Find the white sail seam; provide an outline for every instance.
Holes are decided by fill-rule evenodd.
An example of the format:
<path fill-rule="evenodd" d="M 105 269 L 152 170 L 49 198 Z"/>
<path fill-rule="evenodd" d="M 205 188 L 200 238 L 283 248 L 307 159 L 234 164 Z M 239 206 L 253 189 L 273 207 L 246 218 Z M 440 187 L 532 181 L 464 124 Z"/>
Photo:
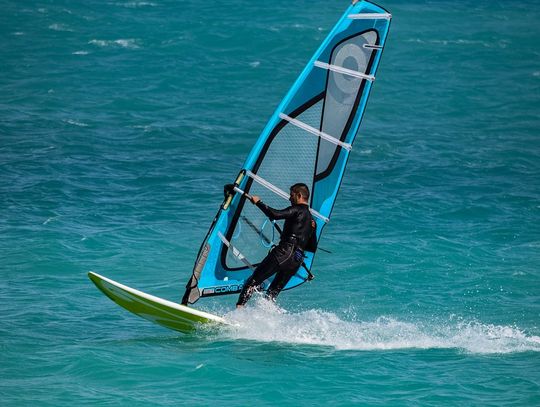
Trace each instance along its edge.
<path fill-rule="evenodd" d="M 255 174 L 249 170 L 246 170 L 246 174 L 259 184 L 264 187 L 273 192 L 277 195 L 289 201 L 289 195 L 279 188 L 261 177 Z M 328 223 L 330 219 L 321 214 L 317 211 L 310 207 L 310 211 L 313 215 L 327 223 Z"/>
<path fill-rule="evenodd" d="M 367 75 L 363 73 L 345 68 L 340 66 L 325 63 L 321 61 L 315 61 L 314 64 L 316 66 L 328 70 L 339 73 L 355 77 L 368 80 L 372 82 L 376 79 L 373 75 Z"/>

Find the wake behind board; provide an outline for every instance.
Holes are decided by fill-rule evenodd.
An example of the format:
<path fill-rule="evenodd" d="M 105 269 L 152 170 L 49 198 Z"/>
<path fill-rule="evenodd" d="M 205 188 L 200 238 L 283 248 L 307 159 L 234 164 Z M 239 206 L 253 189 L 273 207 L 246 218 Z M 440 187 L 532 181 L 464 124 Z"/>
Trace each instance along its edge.
<path fill-rule="evenodd" d="M 191 332 L 202 324 L 229 324 L 222 318 L 212 314 L 197 310 L 151 295 L 124 285 L 93 272 L 89 272 L 88 276 L 93 283 L 106 295 L 117 304 L 129 311 L 143 318 L 167 328 L 185 333 Z"/>

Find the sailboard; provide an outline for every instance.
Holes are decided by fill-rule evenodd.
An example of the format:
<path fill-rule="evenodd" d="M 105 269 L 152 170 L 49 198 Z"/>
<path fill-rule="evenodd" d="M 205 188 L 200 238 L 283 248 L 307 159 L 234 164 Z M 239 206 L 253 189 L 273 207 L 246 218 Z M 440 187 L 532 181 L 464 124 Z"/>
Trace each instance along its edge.
<path fill-rule="evenodd" d="M 200 248 L 182 300 L 183 305 L 194 304 L 199 298 L 239 293 L 245 281 L 268 253 L 269 249 L 279 242 L 279 230 L 283 228 L 283 220 L 273 224 L 258 208 L 247 201 L 249 195 L 257 195 L 269 206 L 276 208 L 288 207 L 289 187 L 297 183 L 305 183 L 311 191 L 310 210 L 317 224 L 316 233 L 318 241 L 331 216 L 332 211 L 375 77 L 390 25 L 391 15 L 387 10 L 367 1 L 354 2 L 347 9 L 310 60 L 273 114 L 259 137 L 234 181 L 234 187 L 228 191 Z M 310 279 L 315 253 L 306 252 L 305 261 L 284 289 L 297 287 Z M 271 283 L 270 279 L 263 284 L 263 290 Z"/>
<path fill-rule="evenodd" d="M 249 194 L 258 196 L 268 205 L 275 208 L 288 207 L 289 187 L 297 183 L 305 183 L 310 189 L 310 210 L 316 223 L 316 236 L 318 242 L 326 225 L 329 221 L 345 170 L 365 109 L 389 30 L 391 13 L 369 1 L 355 1 L 346 10 L 302 71 L 269 120 L 256 142 L 234 181 L 233 187 L 227 190 L 223 201 L 201 245 L 181 303 L 177 304 L 126 286 L 95 273 L 89 273 L 89 277 L 101 291 L 118 304 L 133 313 L 168 328 L 187 333 L 202 323 L 228 324 L 223 318 L 188 307 L 201 298 L 239 293 L 247 279 L 273 246 L 279 242 L 279 231 L 283 229 L 283 221 L 272 222 L 258 208 L 247 201 Z M 285 290 L 297 287 L 310 279 L 315 253 L 307 252 L 303 264 L 285 286 Z M 263 283 L 263 290 L 271 283 L 270 279 Z"/>
<path fill-rule="evenodd" d="M 143 292 L 127 286 L 93 272 L 89 272 L 88 276 L 95 285 L 107 296 L 114 302 L 129 311 L 145 319 L 170 329 L 185 333 L 193 331 L 202 324 L 229 325 L 224 319 L 218 316 L 181 305 Z"/>

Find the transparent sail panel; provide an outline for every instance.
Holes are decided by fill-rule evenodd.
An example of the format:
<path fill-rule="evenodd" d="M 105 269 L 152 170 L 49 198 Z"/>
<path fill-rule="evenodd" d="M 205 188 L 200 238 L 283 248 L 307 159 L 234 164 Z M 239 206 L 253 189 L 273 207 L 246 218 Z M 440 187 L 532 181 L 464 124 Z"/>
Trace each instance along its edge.
<path fill-rule="evenodd" d="M 312 188 L 318 141 L 318 137 L 288 123 L 273 139 L 256 173 L 260 177 L 282 190 L 288 195 L 290 186 L 301 181 Z M 231 243 L 240 249 L 250 261 L 260 262 L 267 254 L 271 247 L 279 242 L 279 235 L 268 218 L 255 206 L 246 201 L 231 237 Z M 276 209 L 281 209 L 291 205 L 288 201 L 274 192 L 254 181 L 248 191 L 248 194 L 260 196 L 263 202 Z M 319 129 L 321 117 L 322 100 L 295 117 L 303 122 Z M 239 268 L 245 266 L 230 253 L 227 253 L 226 261 L 229 268 Z M 283 221 L 278 221 L 279 226 L 283 227 Z"/>
<path fill-rule="evenodd" d="M 323 115 L 322 131 L 336 138 L 341 139 L 356 102 L 359 90 L 363 79 L 346 74 L 329 71 L 328 83 Z M 332 54 L 330 64 L 361 73 L 366 73 L 371 56 L 375 50 L 362 46 L 366 44 L 374 46 L 378 36 L 373 30 L 360 35 L 356 36 L 338 45 Z M 321 140 L 317 165 L 317 175 L 323 172 L 328 168 L 338 146 L 325 140 Z"/>

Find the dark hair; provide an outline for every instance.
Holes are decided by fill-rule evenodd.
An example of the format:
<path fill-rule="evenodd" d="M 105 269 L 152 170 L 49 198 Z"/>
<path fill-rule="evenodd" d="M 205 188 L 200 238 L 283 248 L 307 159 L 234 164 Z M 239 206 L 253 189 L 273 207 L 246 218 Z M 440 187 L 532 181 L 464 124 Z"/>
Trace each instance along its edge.
<path fill-rule="evenodd" d="M 308 200 L 310 195 L 309 189 L 307 185 L 303 183 L 299 183 L 292 185 L 290 188 L 290 192 L 294 194 L 299 194 L 301 195 L 303 199 Z"/>

